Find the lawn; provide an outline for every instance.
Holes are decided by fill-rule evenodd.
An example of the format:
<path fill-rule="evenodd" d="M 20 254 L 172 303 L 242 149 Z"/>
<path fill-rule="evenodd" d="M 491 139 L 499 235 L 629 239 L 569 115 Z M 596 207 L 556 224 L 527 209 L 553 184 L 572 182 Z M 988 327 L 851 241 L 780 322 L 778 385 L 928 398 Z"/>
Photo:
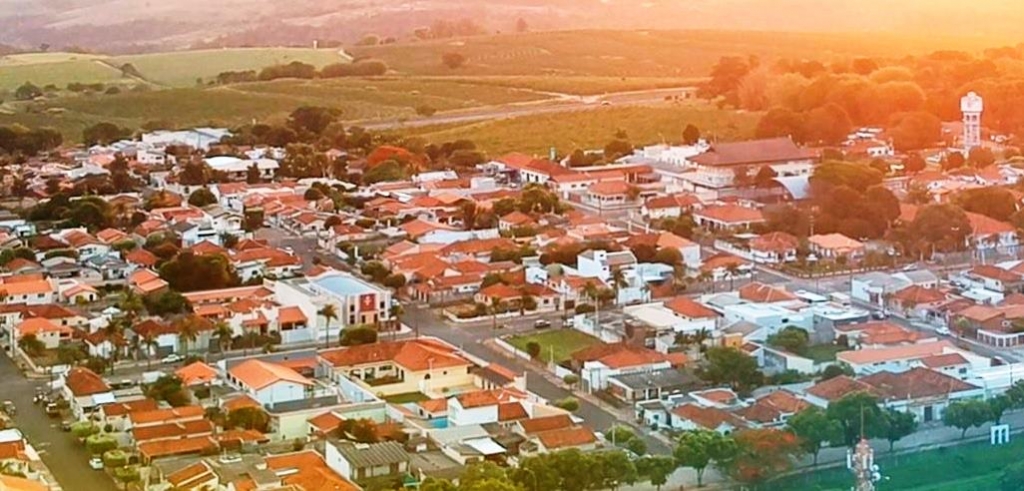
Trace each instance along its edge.
<path fill-rule="evenodd" d="M 876 449 L 876 463 L 882 468 L 882 474 L 888 478 L 882 489 L 898 491 L 998 491 L 998 481 L 1003 469 L 1013 463 L 1019 462 L 1024 448 L 1024 439 L 1014 437 L 1010 444 L 1002 446 L 990 446 L 987 441 L 899 456 L 898 460 L 884 453 L 883 449 Z M 852 475 L 844 468 L 834 468 L 812 473 L 802 473 L 777 481 L 766 488 L 775 491 L 787 491 L 797 489 L 809 491 L 845 491 L 853 485 Z"/>
<path fill-rule="evenodd" d="M 514 336 L 507 339 L 510 344 L 520 350 L 527 351 L 527 345 L 532 342 L 538 343 L 541 347 L 541 359 L 546 362 L 551 362 L 552 356 L 557 363 L 570 359 L 572 353 L 602 342 L 599 339 L 572 329 L 547 330 L 536 334 L 527 334 Z"/>
<path fill-rule="evenodd" d="M 634 146 L 678 141 L 686 124 L 695 124 L 706 134 L 712 134 L 723 140 L 738 140 L 751 137 L 760 113 L 721 110 L 701 103 L 666 106 L 636 107 L 602 107 L 572 112 L 530 115 L 511 119 L 494 120 L 456 125 L 428 126 L 395 130 L 400 134 L 423 136 L 429 142 L 442 142 L 464 139 L 473 140 L 480 149 L 492 155 L 515 151 L 545 156 L 552 146 L 561 153 L 566 154 L 577 148 L 591 149 L 601 148 L 614 137 L 618 130 L 624 130 Z"/>
<path fill-rule="evenodd" d="M 822 344 L 810 346 L 802 353 L 802 355 L 819 363 L 824 362 L 835 361 L 837 353 L 849 350 L 849 348 L 833 344 Z"/>
<path fill-rule="evenodd" d="M 412 392 L 408 393 L 405 393 L 384 397 L 386 402 L 394 404 L 400 404 L 415 403 L 431 399 L 429 397 L 419 392 Z"/>

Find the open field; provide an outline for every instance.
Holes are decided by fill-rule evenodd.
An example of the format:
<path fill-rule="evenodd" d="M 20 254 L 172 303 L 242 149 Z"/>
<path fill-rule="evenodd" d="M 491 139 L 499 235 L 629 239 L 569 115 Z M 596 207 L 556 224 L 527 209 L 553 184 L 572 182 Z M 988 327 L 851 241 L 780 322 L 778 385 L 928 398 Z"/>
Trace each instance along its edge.
<path fill-rule="evenodd" d="M 704 81 L 704 78 L 648 77 L 602 77 L 580 76 L 567 77 L 559 76 L 482 76 L 478 77 L 443 77 L 448 80 L 460 80 L 479 85 L 488 85 L 527 89 L 543 92 L 580 95 L 598 95 L 613 92 L 633 91 L 694 86 Z"/>
<path fill-rule="evenodd" d="M 1010 444 L 992 447 L 986 441 L 899 456 L 898 460 L 876 448 L 876 462 L 882 469 L 882 474 L 888 478 L 882 489 L 897 491 L 998 491 L 1001 472 L 1009 465 L 1020 461 L 1020 456 L 1024 448 L 1024 440 L 1015 437 Z M 773 483 L 765 488 L 775 491 L 787 491 L 797 489 L 809 491 L 845 491 L 853 485 L 852 475 L 844 468 L 833 468 L 822 471 L 801 473 Z"/>
<path fill-rule="evenodd" d="M 176 87 L 186 87 L 194 85 L 198 77 L 207 80 L 222 72 L 229 71 L 259 70 L 265 67 L 278 64 L 285 64 L 297 61 L 321 67 L 330 64 L 350 61 L 338 49 L 284 48 L 236 48 L 234 49 L 186 51 L 116 57 L 109 60 L 118 67 L 129 62 L 143 74 L 146 79 L 158 84 Z"/>
<path fill-rule="evenodd" d="M 208 80 L 223 71 L 257 70 L 270 65 L 299 61 L 320 67 L 331 63 L 348 62 L 348 58 L 335 49 L 276 48 L 235 48 L 237 49 L 184 51 L 116 57 L 70 53 L 38 53 L 22 54 L 0 57 L 0 90 L 11 90 L 28 81 L 41 87 L 52 84 L 62 89 L 72 82 L 106 84 L 137 81 L 123 78 L 117 68 L 129 62 L 139 70 L 145 79 L 157 85 L 171 87 L 192 87 L 198 79 Z"/>
<path fill-rule="evenodd" d="M 6 63 L 0 62 L 0 91 L 12 91 L 26 82 L 30 82 L 39 87 L 54 85 L 63 90 L 71 82 L 113 84 L 128 81 L 122 78 L 120 71 L 99 61 L 87 59 L 76 59 L 60 61 L 48 61 L 40 63 Z"/>
<path fill-rule="evenodd" d="M 420 136 L 431 142 L 440 142 L 467 139 L 473 140 L 480 149 L 493 155 L 514 151 L 519 151 L 531 154 L 546 154 L 552 145 L 563 155 L 577 149 L 602 148 L 620 129 L 625 131 L 634 145 L 641 145 L 678 141 L 686 124 L 695 124 L 707 135 L 712 135 L 725 140 L 735 140 L 750 137 L 760 115 L 756 113 L 722 110 L 703 104 L 669 106 L 631 107 L 603 107 L 572 112 L 530 115 L 516 118 L 495 120 L 464 124 L 454 124 L 394 130 L 400 134 Z"/>
<path fill-rule="evenodd" d="M 441 111 L 543 99 L 549 96 L 525 90 L 440 79 L 417 80 L 382 78 L 377 79 L 283 80 L 207 88 L 198 87 L 144 91 L 127 91 L 114 95 L 95 94 L 66 96 L 28 104 L 6 105 L 0 116 L 0 124 L 18 123 L 34 127 L 49 126 L 58 129 L 70 140 L 79 140 L 82 128 L 98 122 L 107 121 L 130 128 L 136 128 L 149 121 L 160 121 L 171 126 L 210 125 L 239 125 L 253 120 L 280 121 L 296 108 L 305 105 L 325 106 L 339 110 L 341 120 L 414 117 L 418 106 L 427 105 Z"/>
<path fill-rule="evenodd" d="M 508 339 L 509 343 L 521 351 L 527 351 L 527 345 L 531 342 L 537 342 L 541 347 L 540 358 L 545 362 L 551 362 L 552 356 L 557 363 L 570 359 L 572 353 L 601 342 L 598 339 L 575 330 L 567 329 L 560 330 L 551 330 L 535 334 L 526 334 L 514 336 Z"/>
<path fill-rule="evenodd" d="M 869 36 L 858 34 L 743 31 L 678 30 L 670 31 L 638 31 L 579 30 L 489 36 L 365 47 L 354 47 L 348 50 L 356 57 L 374 57 L 386 61 L 393 70 L 408 74 L 431 75 L 535 75 L 641 77 L 702 77 L 708 74 L 711 66 L 723 55 L 755 55 L 768 62 L 782 57 L 828 61 L 864 56 L 896 57 L 958 46 L 951 40 L 899 37 L 893 34 L 873 33 Z M 467 57 L 467 64 L 457 69 L 450 69 L 441 63 L 441 55 L 447 52 L 457 52 Z"/>

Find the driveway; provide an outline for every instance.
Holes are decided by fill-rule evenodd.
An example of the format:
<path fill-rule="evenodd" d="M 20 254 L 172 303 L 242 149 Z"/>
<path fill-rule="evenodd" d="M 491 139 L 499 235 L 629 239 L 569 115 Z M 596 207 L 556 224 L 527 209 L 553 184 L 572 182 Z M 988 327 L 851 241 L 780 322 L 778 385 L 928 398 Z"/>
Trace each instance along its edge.
<path fill-rule="evenodd" d="M 0 380 L 4 380 L 0 398 L 13 401 L 18 410 L 14 419 L 16 426 L 39 453 L 42 459 L 63 489 L 67 491 L 87 490 L 92 491 L 114 491 L 118 489 L 112 479 L 104 472 L 92 470 L 88 465 L 88 457 L 84 446 L 80 446 L 71 436 L 60 429 L 60 420 L 48 418 L 41 406 L 34 405 L 32 401 L 37 387 L 45 384 L 44 380 L 35 381 L 25 378 L 8 356 L 0 356 Z"/>

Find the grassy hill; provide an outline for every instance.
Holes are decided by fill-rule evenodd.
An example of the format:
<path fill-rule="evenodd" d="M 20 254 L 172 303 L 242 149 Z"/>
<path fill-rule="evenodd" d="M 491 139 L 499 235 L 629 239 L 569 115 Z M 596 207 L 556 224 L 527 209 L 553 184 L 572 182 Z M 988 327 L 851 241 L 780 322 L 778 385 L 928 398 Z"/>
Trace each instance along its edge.
<path fill-rule="evenodd" d="M 264 67 L 298 61 L 320 67 L 333 63 L 348 62 L 349 59 L 336 49 L 278 48 L 236 48 L 232 49 L 186 51 L 127 56 L 113 58 L 109 61 L 119 66 L 125 63 L 131 63 L 149 80 L 155 83 L 175 87 L 184 87 L 194 85 L 197 78 L 209 79 L 224 71 L 259 70 Z"/>
<path fill-rule="evenodd" d="M 31 126 L 50 126 L 58 129 L 71 141 L 79 140 L 83 127 L 106 120 L 129 128 L 137 128 L 147 122 L 158 121 L 167 126 L 218 125 L 232 126 L 258 120 L 282 120 L 295 108 L 305 105 L 325 106 L 339 110 L 341 119 L 349 121 L 380 118 L 414 117 L 419 106 L 429 106 L 441 111 L 544 99 L 549 96 L 521 89 L 483 84 L 474 84 L 467 80 L 385 78 L 372 79 L 282 80 L 217 87 L 195 87 L 140 91 L 124 91 L 118 94 L 67 95 L 30 103 L 6 104 L 0 112 L 0 124 L 19 123 Z"/>
<path fill-rule="evenodd" d="M 578 30 L 489 36 L 365 47 L 353 47 L 348 50 L 355 56 L 380 58 L 401 73 L 432 76 L 531 75 L 634 77 L 699 77 L 707 75 L 711 66 L 723 55 L 755 55 L 768 62 L 782 57 L 828 61 L 864 56 L 894 57 L 943 49 L 969 49 L 981 46 L 963 45 L 959 39 L 938 37 L 925 39 L 878 33 L 789 33 L 754 31 L 647 31 Z M 447 52 L 458 52 L 469 59 L 464 66 L 453 70 L 441 64 L 441 55 Z"/>
<path fill-rule="evenodd" d="M 645 145 L 666 142 L 678 142 L 686 124 L 696 124 L 705 134 L 726 140 L 736 140 L 752 137 L 760 113 L 721 110 L 701 103 L 666 106 L 638 107 L 602 107 L 565 113 L 541 114 L 472 123 L 417 127 L 394 130 L 397 134 L 419 136 L 430 142 L 442 142 L 465 138 L 475 141 L 480 149 L 493 155 L 516 151 L 537 155 L 546 155 L 552 146 L 562 154 L 566 154 L 577 148 L 585 149 L 602 148 L 620 130 L 625 131 L 633 145 Z"/>
<path fill-rule="evenodd" d="M 38 86 L 53 85 L 63 89 L 70 83 L 137 84 L 138 80 L 122 78 L 119 67 L 126 63 L 134 65 L 146 81 L 161 87 L 190 87 L 195 85 L 197 79 L 208 80 L 223 71 L 258 70 L 267 66 L 299 61 L 321 67 L 328 64 L 350 61 L 340 51 L 332 49 L 280 48 L 239 48 L 235 49 L 186 51 L 115 57 L 69 53 L 41 53 L 23 54 L 0 57 L 0 91 L 13 89 L 28 81 Z"/>

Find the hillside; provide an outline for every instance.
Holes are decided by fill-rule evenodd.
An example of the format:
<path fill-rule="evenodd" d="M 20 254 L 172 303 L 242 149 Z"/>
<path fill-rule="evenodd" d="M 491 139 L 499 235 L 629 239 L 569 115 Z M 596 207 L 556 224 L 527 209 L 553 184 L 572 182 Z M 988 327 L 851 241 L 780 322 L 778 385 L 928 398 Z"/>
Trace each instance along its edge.
<path fill-rule="evenodd" d="M 0 92 L 9 91 L 26 82 L 30 82 L 38 86 L 54 85 L 59 88 L 64 88 L 70 83 L 135 84 L 144 83 L 158 87 L 189 87 L 196 84 L 197 79 L 208 81 L 219 73 L 226 71 L 259 70 L 267 66 L 299 61 L 321 67 L 328 64 L 350 61 L 343 53 L 335 49 L 271 48 L 233 48 L 235 49 L 183 51 L 117 57 L 71 53 L 36 53 L 11 55 L 0 57 Z M 143 80 L 122 77 L 120 67 L 127 63 L 131 64 L 142 74 Z"/>
<path fill-rule="evenodd" d="M 246 46 L 309 45 L 314 39 L 333 40 L 350 45 L 368 33 L 408 40 L 413 30 L 437 20 L 471 19 L 490 32 L 513 32 L 516 19 L 523 18 L 536 30 L 595 29 L 701 29 L 892 33 L 917 36 L 947 36 L 982 40 L 987 45 L 1020 43 L 1019 25 L 1024 24 L 1024 11 L 1017 2 L 1002 0 L 975 0 L 966 13 L 964 3 L 956 0 L 829 0 L 567 0 L 292 0 L 286 3 L 272 0 L 163 0 L 6 0 L 0 8 L 0 43 L 34 49 L 44 44 L 60 49 L 71 45 L 104 52 L 135 52 L 180 49 L 212 41 L 217 46 Z"/>

